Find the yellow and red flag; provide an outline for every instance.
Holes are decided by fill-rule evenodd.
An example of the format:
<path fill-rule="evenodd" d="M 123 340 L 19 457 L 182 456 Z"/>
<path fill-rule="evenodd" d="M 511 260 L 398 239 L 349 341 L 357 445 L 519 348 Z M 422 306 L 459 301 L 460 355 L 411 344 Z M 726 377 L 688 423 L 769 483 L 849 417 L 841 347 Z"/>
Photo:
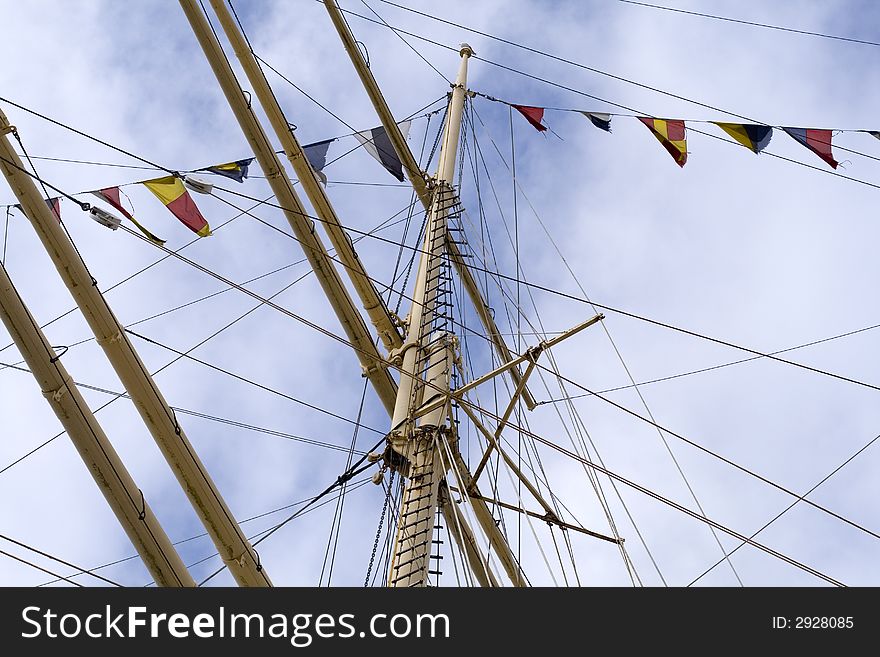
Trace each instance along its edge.
<path fill-rule="evenodd" d="M 687 149 L 685 129 L 685 124 L 683 120 L 673 120 L 659 119 L 644 117 L 638 117 L 640 121 L 646 125 L 669 153 L 680 167 L 684 166 L 687 160 Z"/>
<path fill-rule="evenodd" d="M 202 237 L 211 235 L 210 227 L 204 218 L 180 179 L 173 176 L 168 176 L 142 182 L 146 187 L 188 228 Z"/>
<path fill-rule="evenodd" d="M 119 187 L 110 187 L 90 192 L 102 200 L 106 202 L 128 219 L 147 237 L 152 241 L 161 245 L 165 244 L 165 240 L 157 237 L 137 221 L 134 217 L 121 203 Z"/>

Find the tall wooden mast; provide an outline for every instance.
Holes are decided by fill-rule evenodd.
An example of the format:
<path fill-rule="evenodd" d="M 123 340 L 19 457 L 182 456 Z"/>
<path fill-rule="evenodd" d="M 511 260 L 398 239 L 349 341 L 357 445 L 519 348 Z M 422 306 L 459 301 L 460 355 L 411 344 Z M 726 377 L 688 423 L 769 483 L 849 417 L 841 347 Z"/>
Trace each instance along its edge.
<path fill-rule="evenodd" d="M 408 460 L 405 470 L 407 476 L 387 584 L 394 587 L 426 586 L 427 582 L 435 516 L 439 504 L 440 484 L 451 464 L 444 456 L 456 449 L 454 435 L 447 422 L 447 404 L 443 405 L 416 421 L 414 415 L 423 400 L 449 394 L 450 376 L 456 347 L 454 333 L 443 319 L 447 294 L 449 286 L 448 257 L 446 249 L 447 219 L 450 209 L 457 205 L 457 196 L 453 186 L 457 150 L 466 91 L 468 59 L 474 52 L 464 43 L 460 49 L 461 62 L 449 105 L 423 245 L 412 296 L 412 304 L 408 318 L 406 339 L 401 350 L 401 377 L 392 423 L 392 448 Z M 424 381 L 430 382 L 430 388 L 424 387 Z"/>
<path fill-rule="evenodd" d="M 403 166 L 414 189 L 427 211 L 431 211 L 436 197 L 429 187 L 429 178 L 419 167 L 370 69 L 358 48 L 356 40 L 334 0 L 324 0 L 324 4 L 356 71 Z M 456 449 L 452 455 L 456 471 L 465 481 L 465 487 L 475 493 L 470 499 L 476 519 L 508 577 L 515 586 L 525 586 L 526 580 L 519 563 L 485 502 L 459 453 Z M 448 238 L 448 233 L 445 237 L 446 252 L 482 322 L 488 336 L 494 345 L 499 358 L 504 363 L 510 363 L 514 360 L 477 285 L 476 279 L 468 267 L 454 240 Z M 534 408 L 534 402 L 523 382 L 523 378 L 517 367 L 507 367 L 504 372 L 510 375 L 517 389 L 521 389 L 523 399 L 529 408 Z M 460 96 L 463 104 L 465 97 L 463 92 Z M 398 420 L 402 417 L 395 413 Z"/>

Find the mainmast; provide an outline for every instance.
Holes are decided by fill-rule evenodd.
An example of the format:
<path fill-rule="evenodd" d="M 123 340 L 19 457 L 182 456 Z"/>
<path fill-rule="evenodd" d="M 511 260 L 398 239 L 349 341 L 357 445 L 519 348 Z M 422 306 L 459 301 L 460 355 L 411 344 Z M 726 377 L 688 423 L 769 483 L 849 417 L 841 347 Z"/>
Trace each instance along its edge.
<path fill-rule="evenodd" d="M 451 277 L 446 247 L 447 219 L 450 209 L 458 205 L 456 192 L 453 186 L 456 156 L 466 91 L 468 59 L 474 52 L 466 43 L 460 49 L 461 63 L 451 96 L 428 217 L 424 240 L 408 318 L 406 339 L 400 351 L 401 376 L 391 428 L 391 448 L 407 460 L 403 470 L 407 476 L 387 584 L 394 587 L 426 586 L 435 517 L 439 502 L 440 484 L 453 464 L 450 458 L 457 448 L 455 434 L 448 422 L 448 405 L 444 404 L 415 421 L 415 413 L 422 402 L 449 395 L 450 377 L 457 343 L 448 318 Z"/>
<path fill-rule="evenodd" d="M 433 199 L 425 173 L 421 170 L 384 97 L 368 65 L 358 47 L 356 40 L 336 3 L 336 0 L 323 0 L 332 21 L 397 155 L 415 191 L 426 211 L 430 210 Z M 455 240 L 448 236 L 447 247 L 451 261 L 478 316 L 502 363 L 511 362 L 513 357 L 494 319 L 492 311 L 482 296 L 474 276 L 461 253 Z M 524 388 L 522 396 L 528 408 L 532 411 L 536 405 L 528 388 Z M 512 367 L 508 372 L 515 386 L 519 386 L 522 378 L 518 369 Z"/>
<path fill-rule="evenodd" d="M 428 186 L 428 177 L 420 169 L 370 69 L 359 50 L 356 40 L 334 0 L 324 0 L 324 4 L 360 79 L 417 195 L 429 213 L 438 198 Z M 526 582 L 523 572 L 505 537 L 496 522 L 465 462 L 455 448 L 453 455 L 455 471 L 464 481 L 464 486 L 471 494 L 470 499 L 475 516 L 491 547 L 514 586 L 524 586 Z M 480 293 L 476 280 L 458 249 L 456 242 L 447 233 L 444 237 L 447 253 L 501 361 L 509 364 L 514 360 L 495 322 L 490 309 Z M 503 371 L 511 377 L 527 406 L 532 409 L 535 403 L 524 384 L 524 378 L 516 367 L 507 367 Z M 395 406 L 395 417 L 399 422 L 403 411 L 399 414 Z M 466 542 L 462 547 L 466 554 L 471 549 Z M 463 88 L 459 96 L 463 105 L 465 95 Z M 458 128 L 454 136 L 456 145 L 459 137 Z M 486 567 L 474 572 L 487 572 Z"/>

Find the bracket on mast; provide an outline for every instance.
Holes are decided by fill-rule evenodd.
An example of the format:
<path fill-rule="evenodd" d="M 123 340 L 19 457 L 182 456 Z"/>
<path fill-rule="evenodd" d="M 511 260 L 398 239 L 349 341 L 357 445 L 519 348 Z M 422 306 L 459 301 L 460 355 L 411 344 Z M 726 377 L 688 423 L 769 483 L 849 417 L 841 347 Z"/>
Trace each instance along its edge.
<path fill-rule="evenodd" d="M 526 350 L 525 353 L 507 362 L 456 390 L 450 392 L 441 399 L 435 399 L 417 409 L 413 414 L 412 419 L 420 417 L 443 405 L 448 400 L 461 401 L 467 392 L 524 362 L 533 363 L 527 370 L 533 367 L 540 353 L 560 343 L 568 338 L 597 323 L 606 317 L 601 313 L 565 331 L 552 339 L 542 341 L 537 345 Z M 519 394 L 523 394 L 526 385 L 522 384 L 522 390 L 518 384 Z"/>

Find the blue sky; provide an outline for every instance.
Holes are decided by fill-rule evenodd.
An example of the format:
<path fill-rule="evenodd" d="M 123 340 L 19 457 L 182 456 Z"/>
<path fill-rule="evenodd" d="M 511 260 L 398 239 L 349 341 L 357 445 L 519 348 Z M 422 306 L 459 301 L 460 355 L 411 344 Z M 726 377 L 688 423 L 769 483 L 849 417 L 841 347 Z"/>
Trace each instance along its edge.
<path fill-rule="evenodd" d="M 530 282 L 762 351 L 777 350 L 879 324 L 871 281 L 878 276 L 876 188 L 830 175 L 824 163 L 778 130 L 767 150 L 823 170 L 810 169 L 689 132 L 687 165 L 680 170 L 637 119 L 616 116 L 609 136 L 577 114 L 548 110 L 545 120 L 558 135 L 536 133 L 521 117 L 512 116 L 519 191 L 514 220 L 512 181 L 494 146 L 510 161 L 509 108 L 477 97 L 477 138 L 499 200 L 480 179 L 485 224 L 501 272 L 513 276 L 517 263 L 507 233 L 519 232 L 522 274 Z M 720 109 L 714 110 L 541 57 L 373 1 L 368 4 L 390 23 L 454 47 L 467 40 L 479 56 L 652 115 L 693 120 L 737 120 L 728 111 L 774 125 L 879 130 L 877 47 L 752 28 L 613 2 L 409 2 L 408 5 Z M 248 156 L 248 148 L 176 3 L 3 2 L 0 55 L 17 64 L 0 72 L 2 95 L 154 161 L 181 170 Z M 807 490 L 880 432 L 877 391 L 768 360 L 756 361 L 641 387 L 656 422 L 799 494 Z M 320 3 L 236 3 L 256 52 L 339 117 L 335 118 L 271 73 L 269 78 L 302 144 L 379 123 Z M 130 555 L 132 548 L 64 435 L 0 477 L 0 532 L 88 568 Z M 343 346 L 264 306 L 193 353 L 199 358 L 349 418 L 356 417 L 363 387 L 355 357 Z M 237 517 L 245 518 L 313 496 L 342 472 L 347 454 L 186 416 L 186 430 Z M 184 359 L 156 377 L 173 405 L 344 446 L 352 440 L 352 425 L 325 416 Z M 801 503 L 759 537 L 764 543 L 851 586 L 879 583 L 877 539 Z M 606 467 L 690 508 L 694 504 L 655 428 L 594 397 L 574 404 Z M 665 436 L 709 517 L 748 535 L 794 500 L 677 439 Z M 202 530 L 130 402 L 118 401 L 97 416 L 174 541 Z M 605 325 L 637 382 L 735 361 L 747 354 L 606 311 Z M 621 485 L 621 494 L 667 583 L 684 586 L 721 557 L 707 526 Z M 241 282 L 302 259 L 296 242 L 244 216 L 184 251 L 189 258 Z M 394 112 L 401 118 L 446 95 L 448 84 L 387 29 L 350 17 Z M 878 9 L 870 2 L 682 2 L 677 7 L 870 40 Z M 396 182 L 360 149 L 328 168 L 328 192 L 344 224 L 367 231 L 411 202 L 409 188 L 340 184 Z M 0 369 L 0 469 L 61 430 L 30 375 Z M 218 282 L 170 259 L 106 295 L 126 325 L 222 288 Z M 293 522 L 261 546 L 261 557 L 276 584 L 317 585 L 332 517 L 332 504 Z M 25 217 L 12 215 L 8 233 L 6 268 L 41 324 L 73 305 Z M 90 222 L 68 201 L 62 208 L 68 229 L 103 290 L 161 255 L 148 245 Z M 254 305 L 246 296 L 230 292 L 139 326 L 136 330 L 176 349 L 188 349 Z M 384 497 L 370 485 L 347 495 L 333 584 L 362 584 Z M 809 497 L 874 532 L 879 526 L 875 444 Z M 607 104 L 472 60 L 469 88 L 491 96 L 539 106 L 614 112 Z M 595 391 L 630 383 L 604 331 L 596 326 L 552 351 L 562 374 Z M 786 354 L 792 360 L 869 383 L 878 382 L 880 336 L 870 331 Z M 31 155 L 140 165 L 3 103 Z M 554 492 L 586 527 L 608 533 L 607 522 L 583 468 L 548 449 L 538 449 Z M 70 192 L 144 180 L 149 171 L 36 160 L 41 176 Z M 594 314 L 583 302 L 540 291 L 521 289 L 524 331 L 539 318 L 547 332 L 563 330 Z M 571 535 L 582 584 L 631 585 L 617 549 L 587 537 Z M 815 585 L 821 581 L 748 546 L 732 558 L 746 585 Z M 308 277 L 277 298 L 278 303 L 336 332 L 340 329 L 316 282 Z M 139 218 L 176 249 L 192 238 L 142 187 L 126 187 Z M 119 382 L 94 342 L 70 349 L 64 363 L 79 382 L 119 390 Z M 608 480 L 599 479 L 636 569 L 646 586 L 663 584 Z M 566 447 L 571 420 L 564 404 L 546 404 L 526 417 L 532 430 Z M 558 561 L 548 568 L 525 522 L 520 543 L 513 538 L 534 584 L 563 583 Z M 373 278 L 391 281 L 398 248 L 366 238 L 357 247 Z M 462 188 L 469 246 L 482 254 L 479 202 L 467 160 Z M 877 160 L 837 149 L 842 175 L 877 182 Z M 54 344 L 70 344 L 90 334 L 76 312 L 45 329 Z M 0 584 L 35 585 L 47 581 L 43 574 L 6 559 L 0 562 Z M 458 53 L 409 39 L 447 78 L 456 74 Z M 249 285 L 258 294 L 272 295 L 307 270 L 301 264 Z M 834 137 L 835 145 L 880 158 L 880 141 L 847 131 Z M 136 559 L 101 571 L 124 584 L 145 584 L 150 578 Z M 427 128 L 428 149 L 439 124 L 437 117 L 415 120 L 409 143 L 418 154 Z M 213 227 L 236 214 L 219 200 L 196 198 Z M 174 357 L 167 350 L 134 341 L 150 369 L 159 369 Z M 388 419 L 369 390 L 362 422 L 384 432 Z M 204 537 L 179 546 L 187 564 L 210 555 L 212 545 Z M 476 374 L 491 367 L 484 344 L 465 340 Z M 644 416 L 642 401 L 630 388 L 606 397 Z M 268 190 L 256 166 L 240 191 L 264 199 Z M 737 585 L 730 568 L 718 566 L 700 584 Z M 502 294 L 490 281 L 490 300 L 505 330 L 510 330 Z M 561 395 L 550 378 L 532 385 L 539 400 Z M 254 214 L 288 231 L 280 212 L 261 207 Z M 540 545 L 555 555 L 546 525 L 535 523 Z M 248 534 L 265 529 L 284 514 L 245 524 Z M 366 450 L 380 436 L 362 428 L 356 444 Z M 349 138 L 333 143 L 330 159 L 357 145 Z M 197 580 L 216 569 L 216 559 L 192 568 Z M 469 459 L 480 458 L 471 434 L 462 434 Z M 83 390 L 93 409 L 109 397 Z M 11 347 L 0 353 L 2 364 L 21 360 Z M 342 7 L 369 15 L 363 3 L 347 0 Z M 500 493 L 512 502 L 516 491 L 503 482 Z M 400 240 L 402 224 L 383 234 Z M 516 515 L 503 515 L 516 536 Z M 4 187 L 0 205 L 15 202 Z M 722 136 L 714 126 L 689 125 Z M 440 583 L 456 583 L 450 569 Z M 225 573 L 211 583 L 232 583 Z"/>

